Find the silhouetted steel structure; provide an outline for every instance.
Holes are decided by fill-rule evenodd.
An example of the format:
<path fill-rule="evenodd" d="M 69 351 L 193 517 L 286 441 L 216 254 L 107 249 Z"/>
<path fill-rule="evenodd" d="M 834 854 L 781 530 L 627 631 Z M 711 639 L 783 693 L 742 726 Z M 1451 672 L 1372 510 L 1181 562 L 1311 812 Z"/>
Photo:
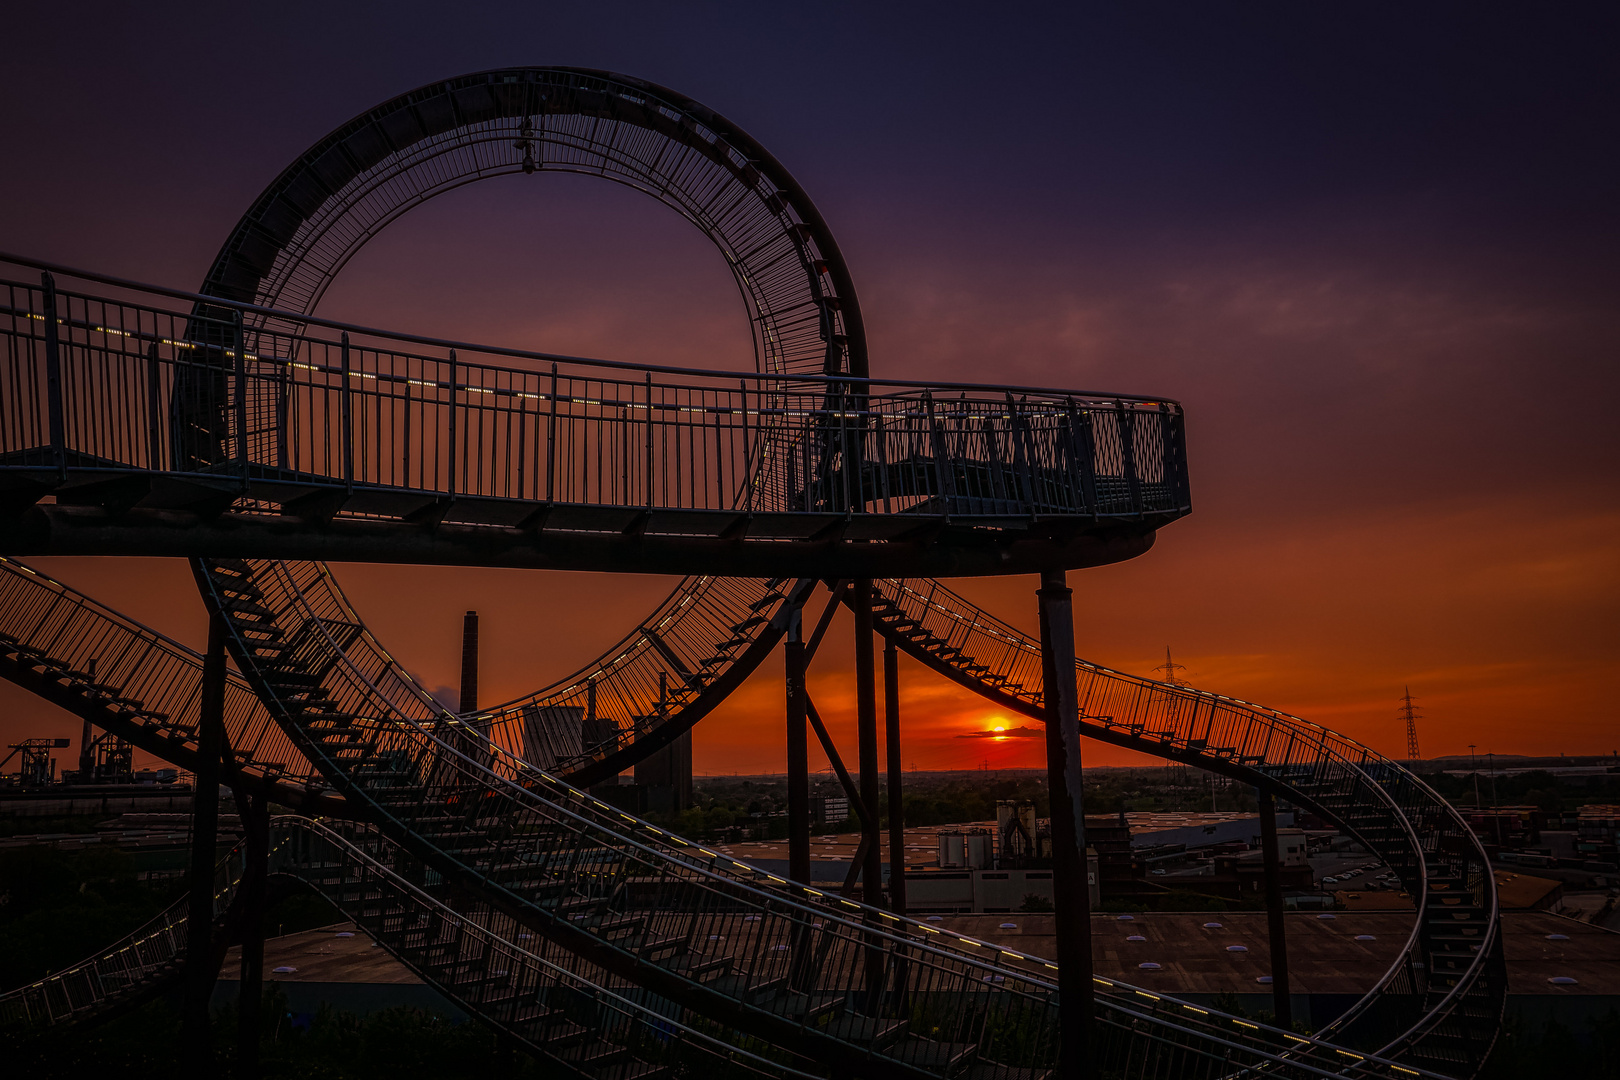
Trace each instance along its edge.
<path fill-rule="evenodd" d="M 1494 1038 L 1504 990 L 1493 883 L 1477 841 L 1445 803 L 1400 766 L 1316 726 L 1242 702 L 1114 673 L 1074 659 L 1064 570 L 1133 556 L 1190 507 L 1180 407 L 1169 401 L 1058 390 L 873 381 L 849 270 L 811 201 L 767 151 L 712 111 L 659 87 L 603 72 L 523 67 L 435 83 L 380 106 L 323 139 L 268 188 L 229 238 L 199 295 L 71 272 L 121 291 L 118 298 L 59 288 L 49 265 L 41 282 L 1 284 L 0 545 L 10 553 L 185 554 L 241 677 L 18 564 L 0 560 L 0 671 L 129 740 L 256 796 L 368 824 L 286 823 L 274 866 L 326 890 L 380 940 L 481 1018 L 585 1076 L 640 1075 L 646 1009 L 617 993 L 637 986 L 704 1018 L 704 1028 L 671 1021 L 694 1046 L 767 1073 L 830 1069 L 877 1076 L 1033 1078 L 1061 1065 L 1138 1076 L 1389 1076 L 1474 1070 Z M 1078 854 L 1079 733 L 1199 765 L 1305 804 L 1358 836 L 1400 872 L 1420 905 L 1415 934 L 1377 990 L 1331 1028 L 1332 1044 L 1250 1024 L 1091 977 L 1076 925 L 1063 937 L 1064 966 L 957 938 L 880 907 L 874 635 L 990 699 L 1050 723 L 1053 790 L 1077 811 L 1059 860 Z M 757 372 L 687 371 L 484 347 L 343 325 L 312 314 L 343 264 L 386 223 L 434 195 L 487 176 L 559 170 L 604 176 L 657 197 L 706 232 L 732 267 L 754 331 Z M 558 684 L 473 718 L 447 712 L 375 641 L 322 563 L 273 561 L 314 557 L 692 573 L 612 651 Z M 864 904 L 766 874 L 640 821 L 580 790 L 673 745 L 789 635 L 789 753 L 802 762 L 806 721 L 818 734 L 863 824 Z M 799 611 L 822 579 L 857 617 L 860 784 L 845 769 L 802 683 L 833 607 L 804 642 Z M 103 957 L 2 1002 L 45 1020 L 111 1005 L 181 950 L 175 913 L 135 951 L 155 958 L 122 984 L 103 976 L 132 961 Z M 1041 572 L 1044 640 L 1035 643 L 936 584 L 902 575 Z M 561 1056 L 554 1004 L 583 997 L 597 1004 L 595 1037 Z M 187 950 L 196 959 L 219 942 L 200 871 Z M 793 1063 L 763 1063 L 731 1043 L 764 1038 Z M 458 899 L 452 909 L 412 875 L 424 866 Z M 1070 864 L 1059 899 L 1086 893 Z"/>
<path fill-rule="evenodd" d="M 467 611 L 464 617 L 460 671 L 461 675 L 457 711 L 464 714 L 478 711 L 479 618 L 476 611 Z"/>
<path fill-rule="evenodd" d="M 1400 715 L 1404 722 L 1405 728 L 1407 753 L 1406 758 L 1407 762 L 1415 763 L 1421 760 L 1416 724 L 1421 715 L 1416 712 L 1414 702 L 1410 693 L 1410 688 L 1406 687 L 1404 691 L 1403 704 L 1400 710 Z"/>

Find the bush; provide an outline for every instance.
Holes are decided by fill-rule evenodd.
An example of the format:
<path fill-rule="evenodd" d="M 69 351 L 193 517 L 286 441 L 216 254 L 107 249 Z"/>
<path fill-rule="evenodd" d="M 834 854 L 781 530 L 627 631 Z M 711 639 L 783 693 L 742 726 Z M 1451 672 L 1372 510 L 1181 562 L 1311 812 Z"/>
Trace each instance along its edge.
<path fill-rule="evenodd" d="M 151 887 L 139 882 L 134 862 L 127 853 L 107 845 L 70 853 L 41 844 L 0 852 L 0 991 L 22 985 L 79 961 L 118 940 L 156 915 L 169 900 L 169 889 Z"/>

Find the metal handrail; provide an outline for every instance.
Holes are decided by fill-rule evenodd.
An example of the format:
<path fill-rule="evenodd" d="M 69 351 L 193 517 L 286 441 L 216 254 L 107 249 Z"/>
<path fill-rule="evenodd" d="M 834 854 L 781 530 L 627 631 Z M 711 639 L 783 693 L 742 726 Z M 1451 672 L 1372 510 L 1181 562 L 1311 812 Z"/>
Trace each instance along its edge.
<path fill-rule="evenodd" d="M 814 384 L 835 391 L 848 387 L 876 385 L 954 391 L 1072 396 L 1085 401 L 1161 404 L 1179 408 L 1179 402 L 1167 396 L 1116 393 L 1109 391 L 1080 391 L 1016 385 L 864 378 L 850 375 L 828 375 L 810 372 L 768 375 L 721 369 L 707 369 L 593 358 L 469 342 L 353 324 L 316 315 L 267 307 L 123 278 L 0 251 L 0 262 L 217 308 L 380 339 L 408 342 L 438 349 L 464 351 L 511 358 L 627 371 L 730 380 L 741 378 L 796 384 Z"/>
<path fill-rule="evenodd" d="M 639 510 L 868 515 L 923 514 L 996 519 L 1034 515 L 1140 519 L 1144 514 L 1178 516 L 1188 510 L 1180 406 L 1163 400 L 1082 397 L 1071 392 L 998 387 L 676 370 L 655 381 L 652 367 L 518 369 L 397 350 L 391 341 L 330 340 L 21 283 L 1 282 L 0 333 L 16 342 L 5 364 L 10 399 L 0 414 L 0 452 L 7 467 L 85 472 L 156 472 L 262 487 L 280 483 L 283 502 L 316 487 L 386 496 L 420 496 Z M 348 514 L 405 515 L 396 504 L 347 506 Z"/>
<path fill-rule="evenodd" d="M 569 927 L 491 876 L 490 866 L 522 864 L 526 843 L 500 842 L 469 859 L 436 852 L 432 830 L 415 823 L 423 813 L 436 813 L 446 797 L 475 801 L 478 809 L 456 826 L 458 836 L 478 831 L 477 821 L 501 822 L 501 832 L 515 840 L 540 832 L 552 847 L 535 851 L 534 867 L 578 865 L 582 852 L 597 851 L 589 865 L 608 868 L 608 884 L 632 879 L 661 896 L 679 883 L 686 911 L 670 911 L 653 903 L 670 932 L 714 922 L 722 910 L 751 912 L 764 924 L 750 932 L 752 941 L 824 936 L 843 942 L 833 953 L 844 957 L 844 966 L 817 974 L 818 985 L 859 984 L 860 955 L 875 946 L 910 965 L 912 974 L 929 976 L 915 988 L 974 984 L 995 980 L 998 999 L 1008 1003 L 1049 999 L 1054 986 L 1040 975 L 968 952 L 982 948 L 991 955 L 1035 960 L 965 939 L 949 944 L 939 930 L 849 901 L 825 896 L 735 863 L 730 874 L 721 871 L 718 853 L 689 844 L 577 791 L 566 802 L 523 785 L 534 773 L 507 774 L 501 756 L 471 737 L 465 725 L 438 713 L 405 684 L 387 690 L 390 662 L 366 648 L 363 637 L 347 645 L 323 682 L 342 711 L 352 714 L 343 737 L 348 746 L 364 733 L 369 759 L 393 762 L 395 771 L 414 761 L 397 800 L 388 801 L 389 788 L 367 785 L 364 769 L 322 753 L 320 736 L 306 726 L 315 716 L 284 704 L 279 712 L 291 729 L 308 739 L 311 757 L 356 798 L 373 800 L 377 819 L 444 872 L 477 889 L 503 909 L 541 922 L 566 945 Z M 298 611 L 305 626 L 340 620 L 339 594 L 326 591 L 323 574 L 295 582 L 285 564 L 269 564 L 254 581 L 264 605 L 280 612 Z M 389 702 L 414 705 L 418 715 L 376 712 Z M 1368 1068 L 1397 1068 L 1370 1058 Z M 1286 1047 L 1288 1035 L 1269 1033 L 1279 1044 Z M 488 836 L 459 842 L 482 844 Z"/>
<path fill-rule="evenodd" d="M 0 994 L 0 1025 L 37 1030 L 72 1022 L 136 993 L 154 990 L 153 982 L 166 973 L 177 971 L 187 950 L 189 898 L 182 898 L 124 937 L 86 959 L 29 984 Z M 224 915 L 232 900 L 240 877 L 239 855 L 243 847 L 239 843 L 214 869 L 213 911 L 216 922 Z"/>
<path fill-rule="evenodd" d="M 1403 951 L 1372 991 L 1323 1030 L 1342 1033 L 1407 974 L 1407 966 L 1425 947 L 1425 912 L 1432 898 L 1427 887 L 1430 857 L 1417 830 L 1421 819 L 1437 815 L 1474 849 L 1471 861 L 1489 867 L 1478 839 L 1448 803 L 1409 770 L 1354 740 L 1306 720 L 1231 697 L 1134 676 L 1081 660 L 1077 661 L 1083 724 L 1102 733 L 1155 744 L 1150 752 L 1175 755 L 1224 772 L 1240 766 L 1259 780 L 1344 822 L 1344 814 L 1301 789 L 1297 769 L 1307 778 L 1325 779 L 1328 767 L 1343 769 L 1355 786 L 1383 804 L 1408 842 L 1407 862 L 1385 855 L 1411 881 L 1417 916 Z M 877 595 L 960 656 L 943 660 L 879 619 L 879 630 L 992 697 L 1037 718 L 1044 716 L 1039 643 L 932 580 L 925 594 L 902 581 L 877 581 Z M 1399 1036 L 1384 1043 L 1380 1054 L 1392 1054 L 1440 1024 L 1486 974 L 1501 943 L 1495 889 L 1486 882 L 1487 913 L 1481 945 L 1467 972 Z M 967 672 L 965 665 L 980 663 L 981 672 Z"/>
<path fill-rule="evenodd" d="M 681 859 L 684 847 L 684 859 L 694 869 L 734 880 L 744 890 L 763 901 L 772 899 L 773 888 L 792 890 L 789 884 L 708 849 L 683 844 L 648 823 L 635 821 L 580 792 L 566 787 L 518 763 L 511 767 L 521 770 L 523 781 L 547 781 L 554 801 L 565 794 L 578 804 L 575 809 L 582 816 L 590 816 L 593 809 L 605 822 L 616 823 L 619 830 L 640 835 L 633 843 L 650 859 Z M 877 933 L 891 941 L 902 941 L 907 934 L 894 932 L 893 928 L 903 924 L 892 916 L 852 902 L 836 901 L 838 908 L 863 914 L 862 933 L 867 933 L 865 918 L 883 919 Z M 968 949 L 983 950 L 992 958 L 990 969 L 1004 968 L 1007 961 L 1050 967 L 1046 961 L 979 942 L 962 941 Z M 1100 977 L 1097 985 L 1104 987 L 1103 998 L 1110 1006 L 1129 1005 L 1132 997 L 1147 993 Z M 963 954 L 968 950 L 952 945 L 939 930 L 905 919 L 908 934 L 930 933 L 933 938 L 928 944 L 936 952 Z M 481 751 L 470 755 L 455 744 L 441 741 L 445 753 L 461 757 L 469 768 L 486 770 L 486 778 L 501 782 L 498 774 L 489 774 Z M 1184 1019 L 1210 1015 L 1164 995 L 1151 995 L 1152 999 L 1170 1003 L 1156 1008 L 1182 1008 Z M 1314 1041 L 1267 1030 L 1261 1038 L 1261 1042 L 1281 1040 L 1308 1046 L 1317 1045 Z M 1228 1038 L 1229 1032 L 1220 1030 L 1223 1026 L 1241 1032 L 1235 1021 L 1213 1014 L 1215 1019 L 1206 1022 L 1216 1026 L 1211 1037 Z M 1043 985 L 1048 991 L 1052 989 L 1049 981 L 1038 974 L 1015 970 L 1035 985 Z M 47 589 L 47 581 L 16 571 L 19 581 L 39 581 L 37 588 Z M 465 731 L 454 732 L 454 742 L 465 742 Z M 985 961 L 984 955 L 971 958 L 982 965 Z M 818 909 L 813 917 L 827 918 Z M 385 695 L 398 701 L 397 694 Z M 69 644 L 64 638 L 58 645 Z M 1338 1048 L 1329 1046 L 1332 1053 Z"/>
<path fill-rule="evenodd" d="M 620 1019 L 597 1024 L 597 1035 L 643 1026 L 694 1041 L 708 1051 L 775 1076 L 809 1078 L 816 1075 L 736 1046 L 740 1032 L 724 1039 L 613 990 L 611 976 L 564 954 L 553 957 L 525 944 L 523 926 L 489 907 L 453 908 L 399 872 L 403 852 L 372 827 L 351 823 L 345 826 L 285 814 L 272 819 L 271 871 L 306 883 L 355 920 L 364 932 L 456 1005 L 519 1038 L 533 1052 L 549 1057 L 547 1043 L 523 1032 L 523 1008 L 547 1003 L 558 992 L 574 991 Z M 1124 993 L 1102 995 L 1099 1021 L 1105 1030 L 1164 1044 L 1164 1053 L 1180 1052 L 1178 1076 L 1192 1075 L 1186 1064 L 1202 1064 L 1201 1075 L 1222 1077 L 1240 1060 L 1271 1075 L 1309 1077 L 1372 1075 L 1438 1076 L 1416 1070 L 1388 1070 L 1389 1063 L 1331 1069 L 1288 1059 L 1283 1047 L 1310 1041 L 1284 1032 L 1271 1048 L 1243 1035 L 1259 1028 L 1180 1001 L 1102 980 Z M 156 991 L 155 977 L 178 977 L 186 945 L 184 926 L 188 902 L 182 899 L 139 930 L 92 957 L 0 997 L 0 1022 L 38 1029 L 73 1022 L 125 999 L 132 990 Z M 216 917 L 229 906 L 243 877 L 244 847 L 238 844 L 216 865 Z M 444 965 L 436 964 L 400 946 L 438 924 L 437 940 L 454 943 Z M 1150 1069 L 1148 1055 L 1136 1055 L 1129 1076 L 1163 1075 L 1164 1061 Z"/>
<path fill-rule="evenodd" d="M 768 1075 L 815 1080 L 814 1074 L 765 1058 L 612 990 L 606 973 L 545 955 L 521 943 L 522 927 L 488 908 L 455 909 L 401 874 L 395 865 L 404 854 L 380 833 L 362 824 L 347 827 L 291 815 L 273 818 L 271 827 L 282 834 L 272 849 L 271 870 L 303 880 L 347 914 L 394 957 L 459 1006 L 510 1032 L 515 1026 L 490 999 L 493 990 L 515 1004 L 544 1002 L 548 996 L 572 989 L 626 1023 L 685 1037 L 726 1058 L 738 1058 Z M 470 955 L 483 962 L 472 978 L 459 983 L 439 967 L 398 948 L 393 939 L 401 930 L 436 923 L 452 929 L 447 936 L 456 942 L 455 961 Z M 521 1038 L 531 1051 L 550 1056 L 544 1039 Z M 619 1024 L 598 1020 L 595 1036 L 615 1030 Z M 341 872 L 335 887 L 326 873 L 335 861 Z M 372 915 L 385 901 L 396 908 Z M 356 886 L 364 890 L 358 901 L 349 894 Z"/>
<path fill-rule="evenodd" d="M 0 556 L 0 647 L 18 653 L 20 661 L 37 661 L 44 673 L 69 683 L 93 719 L 109 708 L 128 725 L 120 731 L 140 735 L 143 749 L 167 759 L 197 750 L 196 715 L 201 692 L 203 658 L 191 648 L 75 590 L 46 573 L 19 560 Z M 228 671 L 223 715 L 232 768 L 286 788 L 325 790 L 326 784 L 273 720 L 262 702 L 239 674 Z"/>

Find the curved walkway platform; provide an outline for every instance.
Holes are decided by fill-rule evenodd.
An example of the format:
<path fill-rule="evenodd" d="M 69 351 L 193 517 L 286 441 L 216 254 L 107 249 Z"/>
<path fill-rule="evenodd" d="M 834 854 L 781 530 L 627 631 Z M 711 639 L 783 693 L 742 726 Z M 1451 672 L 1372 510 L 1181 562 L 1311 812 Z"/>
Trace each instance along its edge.
<path fill-rule="evenodd" d="M 938 965 L 968 964 L 954 978 L 1051 996 L 1049 962 L 941 935 L 936 928 L 793 885 L 632 818 L 475 739 L 472 729 L 423 701 L 415 735 L 401 742 L 397 730 L 386 745 L 356 737 L 356 730 L 376 726 L 350 721 L 351 732 L 320 740 L 336 761 L 346 761 L 354 779 L 330 768 L 340 783 L 378 785 L 380 809 L 395 808 L 394 827 L 427 852 L 446 882 L 485 897 L 497 881 L 508 902 L 490 901 L 517 934 L 555 943 L 606 983 L 646 985 L 646 972 L 619 970 L 630 957 L 671 961 L 674 976 L 693 973 L 705 983 L 720 969 L 693 964 L 671 943 L 727 939 L 760 947 L 725 947 L 727 989 L 764 1005 L 759 988 L 792 1004 L 802 992 L 776 983 L 772 973 L 790 957 L 771 962 L 779 943 L 791 957 L 800 942 L 815 958 L 814 993 L 865 988 L 872 926 L 879 927 L 882 980 L 892 990 L 897 970 L 913 989 L 940 991 Z M 108 952 L 122 965 L 137 960 L 140 972 L 107 979 L 108 998 L 147 988 L 152 976 L 177 974 L 170 955 L 181 939 L 173 928 L 136 935 L 153 956 L 122 943 Z M 1124 1016 L 1109 1010 L 1156 1001 L 1149 1013 L 1170 1010 L 1172 1029 L 1202 1016 L 1222 1034 L 1248 1029 L 1216 1013 L 1182 1009 L 1159 995 L 1139 996 L 1132 988 L 1099 980 L 1103 1021 Z M 39 612 L 42 600 L 59 610 L 77 609 L 70 590 L 11 561 L 6 566 L 11 583 L 5 610 Z M 112 667 L 108 684 L 65 679 L 57 696 L 79 695 L 90 713 L 110 692 L 128 700 L 137 667 Z M 168 724 L 133 701 L 125 702 L 153 728 L 143 744 L 159 752 L 185 750 L 187 722 Z M 374 675 L 363 691 L 406 702 L 417 696 L 407 677 L 374 653 Z M 296 696 L 308 725 L 318 732 L 334 713 L 306 683 Z M 71 643 L 85 616 L 74 623 L 40 621 L 34 640 L 50 636 Z M 418 760 L 410 775 L 429 775 L 438 794 L 373 763 L 379 758 L 402 765 Z M 575 933 L 563 941 L 535 916 L 535 908 L 565 915 Z M 299 592 L 304 603 L 331 605 L 336 586 L 308 581 Z M 573 832 L 562 848 L 540 849 L 528 820 L 549 822 L 552 842 Z M 906 969 L 918 959 L 917 948 L 937 967 L 918 987 Z M 60 672 L 67 666 L 32 645 L 28 653 L 41 667 Z M 57 1001 L 80 1001 L 85 991 L 53 990 Z M 334 669 L 354 663 L 359 652 L 351 647 Z M 1295 1040 L 1271 1032 L 1266 1038 L 1286 1047 Z M 75 1016 L 89 1005 L 53 1006 Z M 263 623 L 251 637 L 273 639 Z M 74 986 L 70 972 L 52 986 Z M 1380 1065 L 1373 1075 L 1402 1075 Z M 1334 1044 L 1322 1043 L 1323 1053 L 1337 1055 Z M 509 869 L 492 877 L 486 872 L 505 864 Z M 598 950 L 618 963 L 601 964 Z M 296 764 L 309 758 L 282 753 Z M 831 943 L 810 951 L 808 942 Z M 1166 1075 L 1150 1069 L 1132 1075 Z M 365 752 L 366 743 L 387 752 Z"/>
<path fill-rule="evenodd" d="M 693 1016 L 675 1000 L 649 996 L 630 983 L 552 946 L 494 908 L 475 900 L 452 901 L 443 889 L 421 883 L 413 861 L 372 827 L 357 824 L 329 825 L 301 817 L 272 819 L 272 882 L 313 890 L 329 900 L 386 950 L 454 1004 L 566 1075 L 601 1080 L 642 1080 L 654 1076 L 704 1077 L 726 1064 L 768 1077 L 828 1077 L 825 1064 L 752 1048 L 745 1032 L 726 1031 Z M 1099 978 L 1100 1058 L 1113 1076 L 1210 1078 L 1265 1073 L 1288 1078 L 1438 1076 L 1360 1055 L 1349 1061 L 1332 1045 L 1226 1016 Z M 0 1024 L 45 1032 L 107 1018 L 172 986 L 183 973 L 185 909 L 180 903 L 103 952 L 35 984 L 0 996 Z M 791 939 L 775 940 L 737 914 L 722 927 L 728 934 L 662 946 L 685 953 L 715 981 L 723 981 L 755 951 L 794 948 Z M 1027 1078 L 1047 1075 L 1022 1030 L 1005 1030 L 997 1040 L 1002 1057 L 1021 1057 L 1027 1064 L 1009 1066 L 965 1056 L 954 1074 L 977 1078 Z M 861 1015 L 859 982 L 818 993 L 817 1023 L 830 1029 Z M 223 926 L 233 909 L 243 867 L 239 849 L 222 861 L 216 875 L 216 908 Z M 630 908 L 594 928 L 632 942 L 647 939 L 646 913 Z M 878 1047 L 869 1045 L 860 1074 L 891 1075 Z"/>
<path fill-rule="evenodd" d="M 1048 1074 L 1059 1042 L 1053 966 L 770 876 L 616 811 L 575 787 L 621 770 L 691 727 L 765 659 L 818 582 L 873 577 L 878 630 L 934 669 L 1005 706 L 1045 719 L 1039 646 L 920 575 L 1001 574 L 1079 568 L 1133 557 L 1190 507 L 1181 410 L 1173 401 L 1039 389 L 872 381 L 849 268 L 808 196 L 764 148 L 712 110 L 644 81 L 584 69 L 512 68 L 435 83 L 380 105 L 321 140 L 273 182 L 231 234 L 198 295 L 11 259 L 45 276 L 0 285 L 0 550 L 12 554 L 187 554 L 243 678 L 230 689 L 228 776 L 283 803 L 370 821 L 346 830 L 294 824 L 323 855 L 297 869 L 357 914 L 387 917 L 439 903 L 398 867 L 425 867 L 460 900 L 429 920 L 431 948 L 479 938 L 477 957 L 450 949 L 451 966 L 497 984 L 527 962 L 496 941 L 539 940 L 584 995 L 631 986 L 815 1068 L 878 1076 L 1035 1080 Z M 1319 811 L 1384 855 L 1422 902 L 1414 935 L 1378 990 L 1331 1029 L 1332 1043 L 1274 1032 L 1104 981 L 1097 1004 L 1110 1066 L 1129 1076 L 1472 1074 L 1493 1042 L 1504 994 L 1493 882 L 1474 838 L 1432 792 L 1399 765 L 1311 724 L 1232 700 L 1080 664 L 1085 732 L 1251 782 Z M 601 176 L 656 197 L 702 230 L 728 262 L 748 312 L 758 373 L 678 370 L 476 346 L 335 323 L 313 316 L 321 296 L 353 254 L 390 221 L 435 195 L 490 176 L 546 170 Z M 611 651 L 570 679 L 501 709 L 457 718 L 434 703 L 365 628 L 324 565 L 304 558 L 694 574 Z M 182 765 L 197 757 L 196 655 L 14 563 L 0 564 L 0 673 Z M 546 1025 L 527 992 L 470 1011 L 526 1040 Z M 99 283 L 99 293 L 59 290 L 52 272 Z M 613 1065 L 658 1066 L 607 1048 Z"/>
<path fill-rule="evenodd" d="M 1181 408 L 1174 402 L 1020 387 L 892 382 L 816 374 L 750 374 L 643 367 L 447 342 L 362 328 L 52 267 L 150 297 L 144 303 L 0 280 L 0 326 L 7 392 L 0 425 L 0 546 L 13 555 L 108 555 L 295 558 L 767 577 L 1003 574 L 1097 565 L 1135 556 L 1149 548 L 1154 530 L 1189 512 Z M 226 312 L 201 316 L 156 305 L 157 294 Z M 265 432 L 252 423 L 273 402 Z"/>

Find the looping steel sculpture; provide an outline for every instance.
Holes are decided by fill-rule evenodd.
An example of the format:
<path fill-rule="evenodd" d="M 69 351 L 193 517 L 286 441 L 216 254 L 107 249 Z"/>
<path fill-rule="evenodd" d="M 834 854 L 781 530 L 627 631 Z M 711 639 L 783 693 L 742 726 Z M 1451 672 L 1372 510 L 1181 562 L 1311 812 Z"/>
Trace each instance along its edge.
<path fill-rule="evenodd" d="M 337 862 L 396 901 L 372 932 L 404 949 L 437 901 L 410 874 L 429 868 L 446 888 L 477 897 L 486 951 L 580 988 L 624 980 L 808 1060 L 872 1076 L 1038 1076 L 1050 1066 L 1058 1034 L 1051 966 L 763 873 L 630 817 L 581 791 L 685 733 L 764 660 L 820 578 L 890 575 L 872 588 L 877 630 L 940 673 L 1012 709 L 1044 717 L 1039 646 L 934 582 L 899 575 L 1083 566 L 1133 555 L 1189 507 L 1179 405 L 1110 395 L 872 383 L 858 302 L 843 258 L 814 205 L 775 158 L 721 116 L 664 88 L 597 70 L 516 67 L 434 83 L 377 107 L 322 139 L 267 188 L 225 243 L 189 313 L 14 285 L 5 328 L 20 396 L 0 431 L 6 518 L 0 537 L 12 550 L 194 553 L 197 581 L 257 702 L 232 688 L 228 777 L 254 791 L 369 821 L 374 829 L 310 831 L 317 867 Z M 1491 1044 L 1505 989 L 1493 886 L 1479 845 L 1449 807 L 1401 766 L 1320 728 L 1247 703 L 1080 664 L 1083 724 L 1097 738 L 1193 763 L 1286 795 L 1352 831 L 1397 869 L 1420 902 L 1416 927 L 1395 967 L 1331 1032 L 1364 1052 L 1258 1027 L 1172 1001 L 1144 1011 L 1129 988 L 1099 979 L 1100 1052 L 1131 1075 L 1391 1076 L 1475 1070 Z M 702 230 L 726 259 L 749 312 L 755 373 L 675 372 L 468 346 L 343 327 L 313 314 L 334 276 L 387 223 L 434 196 L 486 177 L 551 171 L 601 176 L 656 197 Z M 695 574 L 602 658 L 553 686 L 491 712 L 456 718 L 425 693 L 367 629 L 323 563 L 276 560 L 320 548 L 492 565 L 589 565 L 590 557 Z M 181 762 L 197 755 L 197 726 L 185 718 L 201 666 L 194 654 L 9 559 L 0 561 L 0 673 Z M 484 1019 L 533 1042 L 539 990 L 472 1002 Z M 118 649 L 119 662 L 85 672 L 86 642 Z M 513 942 L 532 933 L 556 951 L 539 960 Z M 176 675 L 168 689 L 148 684 L 155 663 Z"/>

